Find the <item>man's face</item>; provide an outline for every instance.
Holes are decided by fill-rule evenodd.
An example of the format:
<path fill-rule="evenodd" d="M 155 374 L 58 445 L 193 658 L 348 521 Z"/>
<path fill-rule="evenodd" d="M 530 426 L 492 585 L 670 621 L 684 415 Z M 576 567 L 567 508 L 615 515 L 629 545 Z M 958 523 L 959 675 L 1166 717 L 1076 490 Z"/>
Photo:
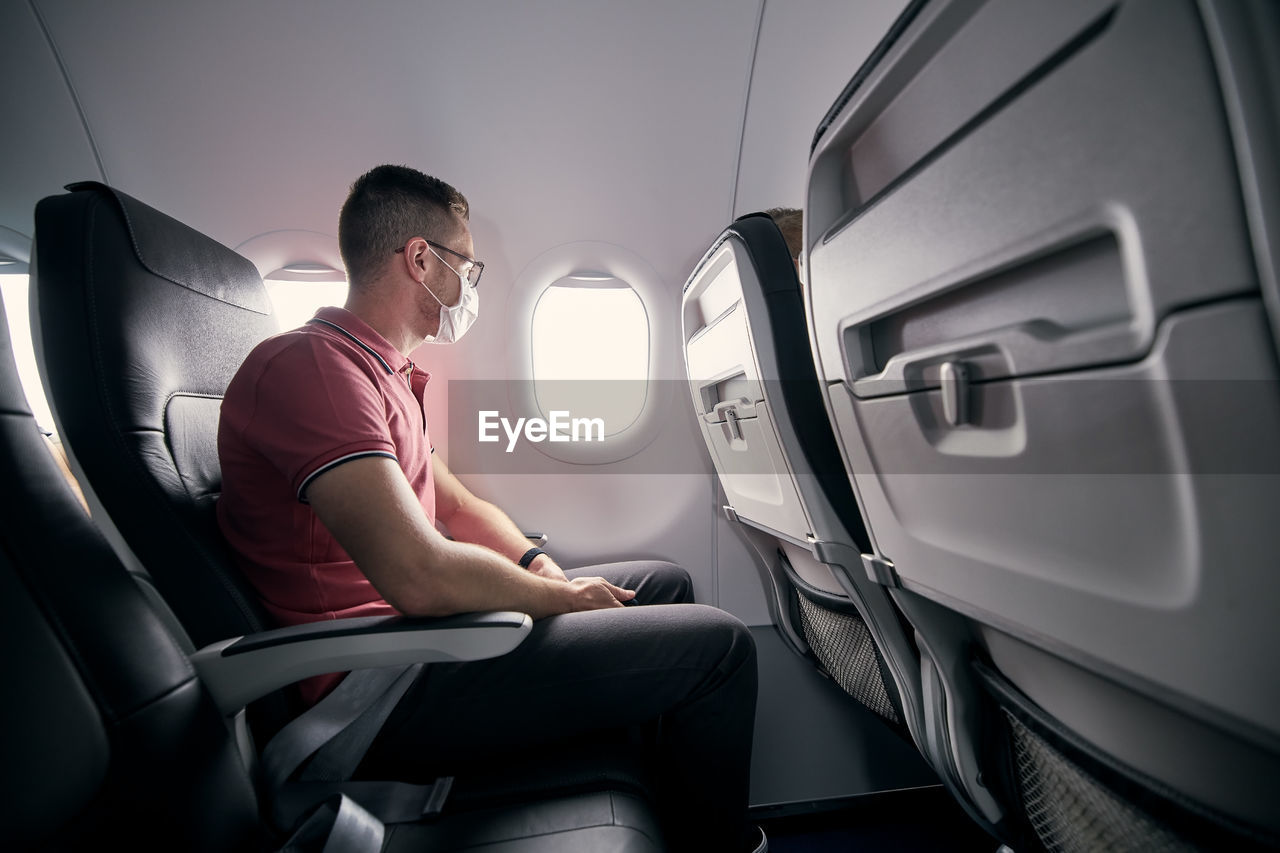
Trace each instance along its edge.
<path fill-rule="evenodd" d="M 462 281 L 459 274 L 466 274 L 471 259 L 475 257 L 473 241 L 466 222 L 460 222 L 454 233 L 438 241 L 442 248 L 434 248 L 436 276 L 437 282 L 432 282 L 434 291 L 444 305 L 451 306 L 457 305 L 461 296 Z"/>
<path fill-rule="evenodd" d="M 429 246 L 423 257 L 425 261 L 423 284 L 431 293 L 421 292 L 418 303 L 425 322 L 424 337 L 438 334 L 442 306 L 455 306 L 459 304 L 463 285 L 458 273 L 466 273 L 471 259 L 475 257 L 473 241 L 467 224 L 459 219 L 455 228 L 449 233 L 434 241 L 437 246 Z"/>

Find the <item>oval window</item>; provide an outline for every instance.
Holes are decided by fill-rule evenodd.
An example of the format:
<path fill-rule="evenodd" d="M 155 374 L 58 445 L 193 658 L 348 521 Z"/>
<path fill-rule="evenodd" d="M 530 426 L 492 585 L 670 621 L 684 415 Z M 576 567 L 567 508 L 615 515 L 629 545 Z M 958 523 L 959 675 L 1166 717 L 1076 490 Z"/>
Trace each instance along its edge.
<path fill-rule="evenodd" d="M 286 331 L 299 327 L 312 317 L 318 308 L 326 306 L 342 306 L 346 300 L 348 288 L 347 282 L 309 281 L 302 282 L 273 279 L 264 279 L 264 284 L 273 307 L 280 331 Z"/>
<path fill-rule="evenodd" d="M 639 294 L 629 284 L 611 275 L 570 275 L 556 281 L 541 294 L 533 311 L 531 333 L 533 382 L 536 402 L 544 417 L 550 418 L 553 412 L 566 412 L 569 417 L 603 421 L 603 436 L 619 435 L 636 422 L 644 408 L 648 390 L 650 325 Z"/>
<path fill-rule="evenodd" d="M 29 318 L 28 298 L 29 294 L 29 278 L 27 273 L 14 274 L 0 274 L 0 288 L 8 323 L 10 339 L 21 385 L 37 424 L 43 431 L 56 435 L 56 427 L 42 385 L 33 344 Z"/>

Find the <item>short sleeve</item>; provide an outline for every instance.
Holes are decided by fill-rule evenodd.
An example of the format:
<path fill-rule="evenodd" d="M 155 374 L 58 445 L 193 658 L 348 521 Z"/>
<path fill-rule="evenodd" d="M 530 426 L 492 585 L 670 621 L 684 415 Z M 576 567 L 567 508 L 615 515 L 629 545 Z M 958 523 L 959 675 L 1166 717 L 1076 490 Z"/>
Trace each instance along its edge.
<path fill-rule="evenodd" d="M 306 488 L 317 476 L 345 462 L 367 456 L 382 456 L 397 459 L 388 423 L 386 402 L 375 378 L 368 375 L 369 366 L 339 343 L 317 335 L 300 335 L 264 363 L 251 392 L 250 416 L 246 419 L 243 436 L 246 445 L 271 462 L 288 481 L 299 500 L 305 502 Z"/>

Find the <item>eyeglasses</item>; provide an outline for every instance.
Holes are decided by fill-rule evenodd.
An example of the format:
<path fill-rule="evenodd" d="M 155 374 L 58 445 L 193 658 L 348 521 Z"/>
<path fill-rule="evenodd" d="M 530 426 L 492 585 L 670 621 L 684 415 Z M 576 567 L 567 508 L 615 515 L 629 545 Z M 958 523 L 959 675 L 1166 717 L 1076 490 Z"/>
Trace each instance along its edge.
<path fill-rule="evenodd" d="M 469 257 L 433 241 L 423 238 L 431 249 L 432 254 L 461 278 L 464 278 L 471 287 L 477 287 L 484 268 L 484 263 Z M 451 264 L 435 250 L 439 249 L 461 260 L 457 267 Z M 403 253 L 405 247 L 396 248 L 394 253 Z"/>

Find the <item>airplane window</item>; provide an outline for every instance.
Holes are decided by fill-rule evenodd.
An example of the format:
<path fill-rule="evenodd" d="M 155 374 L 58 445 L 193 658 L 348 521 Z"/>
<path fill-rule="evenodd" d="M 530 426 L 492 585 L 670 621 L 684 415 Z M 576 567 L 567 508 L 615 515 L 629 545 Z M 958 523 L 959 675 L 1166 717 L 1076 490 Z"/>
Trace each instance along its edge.
<path fill-rule="evenodd" d="M 324 306 L 342 306 L 347 298 L 348 282 L 308 281 L 289 281 L 268 279 L 264 281 L 280 330 L 285 331 L 299 327 L 312 317 L 317 309 Z"/>
<path fill-rule="evenodd" d="M 20 380 L 23 390 L 36 421 L 43 430 L 56 434 L 56 428 L 40 379 L 30 330 L 28 302 L 28 274 L 0 274 L 0 291 L 2 295 Z"/>
<path fill-rule="evenodd" d="M 574 417 L 601 418 L 604 422 L 604 436 L 617 435 L 632 425 L 640 415 L 646 400 L 649 358 L 649 320 L 639 295 L 626 282 L 605 274 L 563 277 L 545 290 L 534 308 L 532 326 L 532 361 L 535 397 L 544 415 L 549 416 L 552 411 L 567 411 Z"/>

